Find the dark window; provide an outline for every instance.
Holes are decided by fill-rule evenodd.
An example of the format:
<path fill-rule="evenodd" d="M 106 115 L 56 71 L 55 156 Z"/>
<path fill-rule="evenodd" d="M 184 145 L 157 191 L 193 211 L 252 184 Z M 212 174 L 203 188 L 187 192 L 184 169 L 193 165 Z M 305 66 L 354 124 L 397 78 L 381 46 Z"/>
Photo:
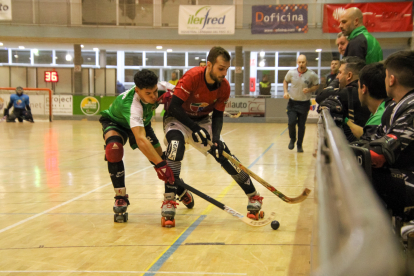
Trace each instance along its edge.
<path fill-rule="evenodd" d="M 51 64 L 53 61 L 53 51 L 39 50 L 38 52 L 34 51 L 33 55 L 34 59 L 34 64 Z"/>
<path fill-rule="evenodd" d="M 0 63 L 8 63 L 8 50 L 0 50 Z"/>
<path fill-rule="evenodd" d="M 185 53 L 167 53 L 167 66 L 185 66 Z"/>
<path fill-rule="evenodd" d="M 73 64 L 74 56 L 74 52 L 72 51 L 56 51 L 55 56 L 56 54 L 56 64 Z"/>
<path fill-rule="evenodd" d="M 278 73 L 278 82 L 279 84 L 283 84 L 284 79 L 286 75 L 288 72 L 288 70 L 279 70 Z"/>
<path fill-rule="evenodd" d="M 278 57 L 278 66 L 281 67 L 297 67 L 297 56 L 296 52 L 279 52 Z"/>
<path fill-rule="evenodd" d="M 20 50 L 12 50 L 12 63 L 23 63 L 30 64 L 30 50 L 18 51 Z"/>
<path fill-rule="evenodd" d="M 136 69 L 125 69 L 125 82 L 134 82 L 134 75 L 140 70 Z"/>
<path fill-rule="evenodd" d="M 81 55 L 83 59 L 83 64 L 86 65 L 96 65 L 96 53 L 95 51 L 89 52 L 83 51 L 82 50 Z"/>
<path fill-rule="evenodd" d="M 163 52 L 157 53 L 148 53 L 147 51 L 146 56 L 146 66 L 164 66 L 164 54 Z"/>
<path fill-rule="evenodd" d="M 207 56 L 206 52 L 199 52 L 195 53 L 188 53 L 188 66 L 199 66 L 199 63 L 202 61 L 206 62 L 207 58 Z"/>
<path fill-rule="evenodd" d="M 256 64 L 260 67 L 275 67 L 275 53 L 273 52 L 264 52 L 264 55 L 259 52 L 258 57 L 258 64 Z M 264 66 L 261 66 L 262 65 Z"/>
<path fill-rule="evenodd" d="M 142 58 L 142 53 L 132 52 L 125 52 L 125 66 L 141 66 L 143 65 Z"/>

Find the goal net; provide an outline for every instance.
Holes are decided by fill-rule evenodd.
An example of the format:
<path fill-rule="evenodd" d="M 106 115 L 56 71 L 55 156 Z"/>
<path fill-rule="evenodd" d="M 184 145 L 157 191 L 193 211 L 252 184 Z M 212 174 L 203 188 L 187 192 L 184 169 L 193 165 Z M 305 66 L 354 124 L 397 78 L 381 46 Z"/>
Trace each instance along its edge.
<path fill-rule="evenodd" d="M 41 120 L 47 120 L 51 122 L 53 117 L 52 110 L 52 91 L 47 88 L 23 88 L 25 94 L 29 96 L 30 107 L 35 122 Z M 3 117 L 4 110 L 8 105 L 10 101 L 10 95 L 15 93 L 15 87 L 0 87 L 0 116 Z"/>

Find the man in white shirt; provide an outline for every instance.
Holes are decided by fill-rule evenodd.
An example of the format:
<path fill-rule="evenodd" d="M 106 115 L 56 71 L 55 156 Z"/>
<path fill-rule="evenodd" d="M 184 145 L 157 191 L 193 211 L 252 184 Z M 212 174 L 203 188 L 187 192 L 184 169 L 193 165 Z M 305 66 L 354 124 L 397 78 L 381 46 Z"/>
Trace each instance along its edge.
<path fill-rule="evenodd" d="M 292 150 L 296 141 L 296 124 L 298 124 L 297 152 L 303 152 L 302 144 L 305 132 L 305 125 L 310 107 L 310 101 L 312 93 L 316 91 L 318 87 L 318 76 L 311 70 L 307 70 L 307 61 L 305 55 L 300 55 L 297 60 L 298 68 L 293 69 L 288 71 L 283 82 L 284 92 L 284 98 L 289 100 L 287 108 L 288 122 L 290 142 L 288 148 Z M 291 83 L 291 87 L 288 91 L 288 84 Z"/>

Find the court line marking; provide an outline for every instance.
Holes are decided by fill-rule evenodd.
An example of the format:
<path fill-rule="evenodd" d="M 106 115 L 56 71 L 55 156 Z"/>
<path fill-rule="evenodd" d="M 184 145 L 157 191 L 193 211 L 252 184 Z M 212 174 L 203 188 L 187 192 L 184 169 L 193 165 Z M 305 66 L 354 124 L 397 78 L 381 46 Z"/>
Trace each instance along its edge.
<path fill-rule="evenodd" d="M 35 270 L 27 271 L 21 270 L 1 271 L 0 269 L 0 273 L 109 273 L 126 274 L 124 273 L 136 274 L 146 272 L 144 271 L 93 271 L 63 270 Z M 208 272 L 169 272 L 158 271 L 152 273 L 163 274 L 180 274 L 201 275 L 247 275 L 247 273 L 230 273 Z"/>
<path fill-rule="evenodd" d="M 95 246 L 80 246 L 82 245 L 76 246 L 42 246 L 44 245 L 23 248 L 23 247 L 17 248 L 19 247 L 13 248 L 0 248 L 0 251 L 23 250 L 34 250 L 55 249 L 64 249 L 71 248 L 69 249 L 78 248 L 92 248 L 90 249 L 99 248 L 105 248 L 126 247 L 124 248 L 131 247 L 164 247 L 169 246 L 164 244 L 141 244 L 131 245 L 126 244 L 122 245 L 117 245 Z M 217 243 L 211 242 L 213 243 L 185 243 L 180 246 L 198 246 L 202 245 L 215 246 L 227 246 L 225 247 L 232 246 L 299 246 L 310 247 L 310 244 L 305 244 L 285 243 L 287 244 L 280 243 L 254 244 L 256 243 L 234 244 Z"/>
<path fill-rule="evenodd" d="M 104 185 L 94 189 L 84 194 L 67 201 L 60 204 L 47 210 L 30 217 L 11 225 L 0 230 L 0 234 L 6 231 L 16 227 L 24 223 L 32 220 L 36 218 L 52 211 L 70 203 L 86 196 L 96 191 L 112 184 L 112 182 L 108 182 L 110 183 L 104 184 Z M 154 167 L 152 165 L 125 176 L 125 178 L 129 178 L 128 177 L 136 174 L 150 168 Z M 225 135 L 232 132 L 236 130 L 236 129 L 233 130 L 222 135 Z"/>
<path fill-rule="evenodd" d="M 286 127 L 282 132 L 280 135 L 281 137 L 285 132 L 287 129 L 288 131 L 288 127 Z"/>
<path fill-rule="evenodd" d="M 166 248 L 148 267 L 146 273 L 142 274 L 144 276 L 149 275 L 154 275 L 154 271 L 158 271 L 162 266 L 167 259 L 176 251 L 181 244 L 179 244 L 179 240 L 182 242 L 191 234 L 195 227 L 191 228 L 195 223 L 197 227 L 201 222 L 211 210 L 215 207 L 217 207 L 212 204 L 208 204 L 210 205 L 201 213 L 200 217 L 191 223 L 190 226 L 185 229 L 173 242 L 173 244 Z M 230 185 L 225 188 L 219 195 L 216 199 L 217 200 L 224 197 L 228 192 L 232 189 L 236 182 L 232 181 Z M 258 157 L 247 167 L 250 168 L 255 165 L 257 161 L 267 153 L 270 148 L 274 145 L 275 141 Z M 275 139 L 278 140 L 283 134 L 287 128 Z M 148 271 L 151 269 L 151 272 Z M 187 230 L 189 231 L 187 234 Z M 182 239 L 180 238 L 185 237 Z"/>

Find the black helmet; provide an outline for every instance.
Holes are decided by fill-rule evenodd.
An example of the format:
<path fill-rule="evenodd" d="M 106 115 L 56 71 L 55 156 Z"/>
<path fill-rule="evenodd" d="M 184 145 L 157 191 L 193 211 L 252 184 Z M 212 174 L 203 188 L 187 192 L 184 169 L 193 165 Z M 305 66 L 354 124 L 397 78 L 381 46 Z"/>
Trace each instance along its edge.
<path fill-rule="evenodd" d="M 21 86 L 17 86 L 19 87 L 16 87 L 16 94 L 20 96 L 22 95 L 24 90 L 23 89 Z"/>

